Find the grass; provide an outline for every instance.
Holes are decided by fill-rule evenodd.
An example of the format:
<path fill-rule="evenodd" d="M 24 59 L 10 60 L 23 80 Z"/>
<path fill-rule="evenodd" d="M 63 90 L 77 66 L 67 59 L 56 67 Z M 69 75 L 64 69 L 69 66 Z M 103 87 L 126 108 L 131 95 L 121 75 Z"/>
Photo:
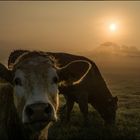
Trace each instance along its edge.
<path fill-rule="evenodd" d="M 140 79 L 138 78 L 133 78 L 129 79 L 129 77 L 126 78 L 122 77 L 118 77 L 106 75 L 105 79 L 113 95 L 115 96 L 117 95 L 119 99 L 118 106 L 116 124 L 115 126 L 104 126 L 103 121 L 98 113 L 90 106 L 89 107 L 89 124 L 86 128 L 83 124 L 83 119 L 78 107 L 76 103 L 73 110 L 73 111 L 71 115 L 71 121 L 68 123 L 59 119 L 57 123 L 53 124 L 51 128 L 49 130 L 49 140 L 67 140 L 76 139 L 85 140 L 89 139 L 98 140 L 108 140 L 112 139 L 129 140 L 140 140 Z M 63 97 L 61 95 L 60 100 L 61 105 L 63 105 L 65 101 Z M 58 115 L 62 116 L 60 117 L 65 117 L 65 112 L 62 113 Z"/>

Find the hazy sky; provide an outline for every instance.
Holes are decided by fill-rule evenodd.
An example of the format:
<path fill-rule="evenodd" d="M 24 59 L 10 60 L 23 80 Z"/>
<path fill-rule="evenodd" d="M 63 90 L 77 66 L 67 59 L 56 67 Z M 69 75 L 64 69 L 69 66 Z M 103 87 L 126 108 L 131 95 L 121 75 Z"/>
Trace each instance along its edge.
<path fill-rule="evenodd" d="M 130 1 L 120 2 L 122 1 L 114 2 L 116 1 L 108 2 L 103 1 L 97 2 L 94 1 L 90 2 L 82 1 L 84 2 L 75 1 L 77 2 L 51 2 L 47 1 L 43 2 L 37 2 L 33 1 L 31 2 L 0 2 L 0 48 L 1 54 L 5 53 L 7 50 L 16 48 L 31 49 L 59 51 L 73 51 L 78 52 L 83 51 L 87 51 L 91 50 L 96 47 L 100 44 L 107 41 L 111 41 L 115 42 L 119 44 L 132 45 L 140 47 L 140 2 L 138 1 L 134 2 Z M 113 22 L 117 27 L 115 32 L 111 31 L 109 27 Z"/>

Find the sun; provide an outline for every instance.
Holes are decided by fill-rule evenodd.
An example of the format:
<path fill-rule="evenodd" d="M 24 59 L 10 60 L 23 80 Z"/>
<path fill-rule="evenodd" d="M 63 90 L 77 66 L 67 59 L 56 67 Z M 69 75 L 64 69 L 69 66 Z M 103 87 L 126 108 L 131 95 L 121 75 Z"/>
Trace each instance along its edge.
<path fill-rule="evenodd" d="M 109 26 L 109 30 L 112 32 L 116 32 L 117 30 L 117 24 L 115 23 L 111 23 Z"/>

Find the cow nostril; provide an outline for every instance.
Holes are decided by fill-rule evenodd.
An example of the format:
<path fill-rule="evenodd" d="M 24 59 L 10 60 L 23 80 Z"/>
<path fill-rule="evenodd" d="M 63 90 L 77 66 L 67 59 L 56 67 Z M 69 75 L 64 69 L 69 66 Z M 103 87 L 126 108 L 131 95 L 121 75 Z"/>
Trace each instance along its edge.
<path fill-rule="evenodd" d="M 52 109 L 51 105 L 49 104 L 48 103 L 44 110 L 45 113 L 47 114 L 51 113 Z"/>
<path fill-rule="evenodd" d="M 34 110 L 30 107 L 29 106 L 26 108 L 26 112 L 29 117 L 30 117 L 34 114 Z"/>

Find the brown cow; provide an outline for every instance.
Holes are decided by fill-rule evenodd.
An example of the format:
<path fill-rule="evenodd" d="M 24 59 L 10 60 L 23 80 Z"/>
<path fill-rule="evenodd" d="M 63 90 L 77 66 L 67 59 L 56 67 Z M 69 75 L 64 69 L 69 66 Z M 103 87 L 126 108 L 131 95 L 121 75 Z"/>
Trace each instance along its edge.
<path fill-rule="evenodd" d="M 14 96 L 14 103 L 19 119 L 24 127 L 25 130 L 28 130 L 30 140 L 31 139 L 38 139 L 43 140 L 47 139 L 47 135 L 48 129 L 52 121 L 56 121 L 57 120 L 58 98 L 58 76 L 60 82 L 62 81 L 66 81 L 70 79 L 71 75 L 73 75 L 73 82 L 78 81 L 84 74 L 83 70 L 80 69 L 80 66 L 84 66 L 83 67 L 88 69 L 89 65 L 87 61 L 82 61 L 80 60 L 70 64 L 66 66 L 68 67 L 58 68 L 56 66 L 56 62 L 49 56 L 45 53 L 43 52 L 31 51 L 26 51 L 19 55 L 16 55 L 16 59 L 8 69 L 2 64 L 0 64 L 0 77 L 11 83 L 13 88 Z M 81 74 L 77 74 L 76 70 L 77 71 Z M 67 76 L 63 75 L 64 73 L 68 75 Z M 10 131 L 9 128 L 8 131 Z"/>

